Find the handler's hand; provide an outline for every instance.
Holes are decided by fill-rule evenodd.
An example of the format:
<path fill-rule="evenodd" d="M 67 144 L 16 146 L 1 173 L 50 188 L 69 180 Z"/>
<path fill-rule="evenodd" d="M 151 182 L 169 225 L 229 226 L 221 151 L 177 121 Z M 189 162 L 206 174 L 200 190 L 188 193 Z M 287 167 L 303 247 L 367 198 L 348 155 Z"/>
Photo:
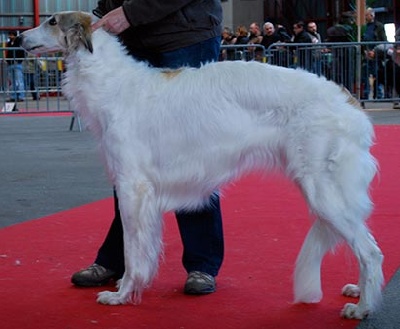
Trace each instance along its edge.
<path fill-rule="evenodd" d="M 94 31 L 101 27 L 106 31 L 110 33 L 118 35 L 129 27 L 130 25 L 123 11 L 122 7 L 118 7 L 108 13 L 99 20 L 92 25 L 92 31 Z"/>

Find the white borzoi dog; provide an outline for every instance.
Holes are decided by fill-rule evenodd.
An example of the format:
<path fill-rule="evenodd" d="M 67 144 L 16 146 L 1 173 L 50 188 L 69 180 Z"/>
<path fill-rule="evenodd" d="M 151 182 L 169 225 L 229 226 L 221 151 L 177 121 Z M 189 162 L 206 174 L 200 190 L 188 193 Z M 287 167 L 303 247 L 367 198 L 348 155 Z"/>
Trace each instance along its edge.
<path fill-rule="evenodd" d="M 302 247 L 296 263 L 294 289 L 296 302 L 315 303 L 322 298 L 320 269 L 323 256 L 340 242 L 345 241 L 357 257 L 360 268 L 359 285 L 345 285 L 342 294 L 360 297 L 358 304 L 347 303 L 341 313 L 346 318 L 362 318 L 379 307 L 383 282 L 382 265 L 383 256 L 365 223 L 372 209 L 368 188 L 378 168 L 370 150 L 373 140 L 373 126 L 348 92 L 326 79 L 300 70 L 288 69 L 255 62 L 233 62 L 211 63 L 199 68 L 183 68 L 173 71 L 153 68 L 130 57 L 115 37 L 101 29 L 91 33 L 91 15 L 79 12 L 63 12 L 55 14 L 38 27 L 21 34 L 22 46 L 29 52 L 64 51 L 67 68 L 64 83 L 64 92 L 98 140 L 109 174 L 118 194 L 124 232 L 126 270 L 117 292 L 104 291 L 98 294 L 98 302 L 111 305 L 128 303 L 134 295 L 134 302 L 139 302 L 143 291 L 151 282 L 157 271 L 162 245 L 162 213 L 178 209 L 194 209 L 201 206 L 215 190 L 251 171 L 270 171 L 279 169 L 300 188 L 315 219 Z"/>

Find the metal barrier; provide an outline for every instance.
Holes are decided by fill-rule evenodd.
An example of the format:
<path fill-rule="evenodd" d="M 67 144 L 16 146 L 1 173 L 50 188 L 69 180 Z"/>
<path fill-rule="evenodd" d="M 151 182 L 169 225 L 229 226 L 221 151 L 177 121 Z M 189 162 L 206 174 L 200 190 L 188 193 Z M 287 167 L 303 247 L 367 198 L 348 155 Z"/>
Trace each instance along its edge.
<path fill-rule="evenodd" d="M 363 102 L 400 102 L 400 43 L 381 43 L 378 47 L 376 42 L 367 42 L 359 43 L 344 43 L 296 44 L 275 43 L 266 49 L 261 45 L 227 45 L 221 46 L 220 60 L 240 60 L 249 61 L 254 60 L 291 68 L 302 68 L 345 86 L 356 98 Z M 5 51 L 15 50 L 19 48 L 0 48 L 0 54 L 4 54 L 0 61 L 0 106 L 1 112 L 16 110 L 23 112 L 63 111 L 72 112 L 68 102 L 62 94 L 61 89 L 61 77 L 64 69 L 62 56 L 46 55 L 36 57 L 25 53 L 24 58 L 4 58 Z M 14 66 L 15 61 L 19 62 L 23 78 L 23 101 L 17 102 Z M 11 100 L 15 100 L 13 108 L 5 106 Z M 375 49 L 375 57 L 368 56 L 370 49 Z"/>
<path fill-rule="evenodd" d="M 328 43 L 313 44 L 277 43 L 272 45 L 263 52 L 259 51 L 262 56 L 256 56 L 256 51 L 251 52 L 247 50 L 255 45 L 238 46 L 234 45 L 222 46 L 222 51 L 228 53 L 240 48 L 248 55 L 238 58 L 242 60 L 256 60 L 289 68 L 302 68 L 318 75 L 324 76 L 328 79 L 345 86 L 356 98 L 363 102 L 398 102 L 400 91 L 400 42 L 392 43 L 387 42 L 381 43 L 377 46 L 376 42 Z M 369 50 L 374 50 L 375 57 L 370 56 Z M 397 65 L 395 64 L 396 52 L 398 57 Z M 230 59 L 221 57 L 224 60 Z"/>
<path fill-rule="evenodd" d="M 267 55 L 265 47 L 259 44 L 242 44 L 240 45 L 221 45 L 219 60 L 221 61 L 228 60 L 235 60 L 250 61 L 254 60 L 262 62 L 267 62 Z"/>
<path fill-rule="evenodd" d="M 69 103 L 62 94 L 61 89 L 61 79 L 64 68 L 63 63 L 63 57 L 45 54 L 39 57 L 31 55 L 25 52 L 24 58 L 7 58 L 4 56 L 0 60 L 0 106 L 1 112 L 17 111 L 22 112 L 36 112 L 61 111 L 73 112 L 70 108 Z M 6 51 L 18 50 L 20 48 L 0 48 L 0 54 L 5 55 Z"/>

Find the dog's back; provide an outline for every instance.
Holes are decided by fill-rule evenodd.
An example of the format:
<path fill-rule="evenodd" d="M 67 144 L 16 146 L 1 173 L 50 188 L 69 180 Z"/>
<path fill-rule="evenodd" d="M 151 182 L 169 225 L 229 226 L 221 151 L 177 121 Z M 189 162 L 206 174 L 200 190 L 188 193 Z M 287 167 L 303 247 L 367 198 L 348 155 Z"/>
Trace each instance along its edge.
<path fill-rule="evenodd" d="M 342 193 L 351 199 L 352 181 L 344 167 L 365 167 L 364 185 L 366 189 L 376 170 L 375 161 L 369 151 L 373 141 L 373 128 L 367 116 L 353 102 L 350 96 L 339 86 L 325 79 L 301 70 L 293 70 L 259 63 L 229 62 L 207 64 L 200 69 L 184 68 L 174 71 L 151 68 L 126 56 L 124 49 L 116 52 L 114 44 L 110 52 L 118 65 L 111 65 L 107 55 L 109 36 L 99 30 L 93 37 L 94 53 L 90 57 L 82 53 L 79 64 L 72 66 L 67 79 L 76 79 L 80 74 L 78 82 L 68 84 L 71 98 L 82 95 L 84 102 L 78 97 L 79 106 L 89 101 L 88 118 L 95 126 L 102 141 L 106 140 L 110 147 L 103 148 L 112 179 L 117 182 L 115 173 L 123 171 L 129 172 L 138 167 L 146 168 L 145 180 L 150 180 L 161 192 L 158 207 L 163 210 L 198 207 L 217 188 L 250 171 L 281 169 L 301 186 L 310 174 L 323 180 L 328 176 L 347 186 Z M 117 154 L 109 148 L 117 144 L 122 151 Z M 368 216 L 370 207 L 364 205 L 363 220 Z M 113 67 L 113 76 L 118 77 L 110 82 L 108 71 Z M 115 167 L 115 157 L 127 168 Z M 91 75 L 86 74 L 89 66 L 93 66 Z M 79 65 L 85 67 L 83 76 Z M 121 66 L 122 58 L 125 64 Z"/>

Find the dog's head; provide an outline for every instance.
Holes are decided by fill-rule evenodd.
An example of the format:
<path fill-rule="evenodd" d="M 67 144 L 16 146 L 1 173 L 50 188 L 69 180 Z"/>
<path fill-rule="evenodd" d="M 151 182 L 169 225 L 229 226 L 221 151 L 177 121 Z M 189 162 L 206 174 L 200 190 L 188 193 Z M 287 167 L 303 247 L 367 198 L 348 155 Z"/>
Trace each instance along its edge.
<path fill-rule="evenodd" d="M 20 35 L 21 41 L 21 46 L 26 50 L 34 54 L 49 52 L 61 51 L 67 53 L 75 51 L 82 46 L 92 53 L 93 49 L 91 38 L 91 17 L 88 13 L 73 11 L 68 12 L 60 12 L 53 15 L 36 28 L 24 32 Z"/>

